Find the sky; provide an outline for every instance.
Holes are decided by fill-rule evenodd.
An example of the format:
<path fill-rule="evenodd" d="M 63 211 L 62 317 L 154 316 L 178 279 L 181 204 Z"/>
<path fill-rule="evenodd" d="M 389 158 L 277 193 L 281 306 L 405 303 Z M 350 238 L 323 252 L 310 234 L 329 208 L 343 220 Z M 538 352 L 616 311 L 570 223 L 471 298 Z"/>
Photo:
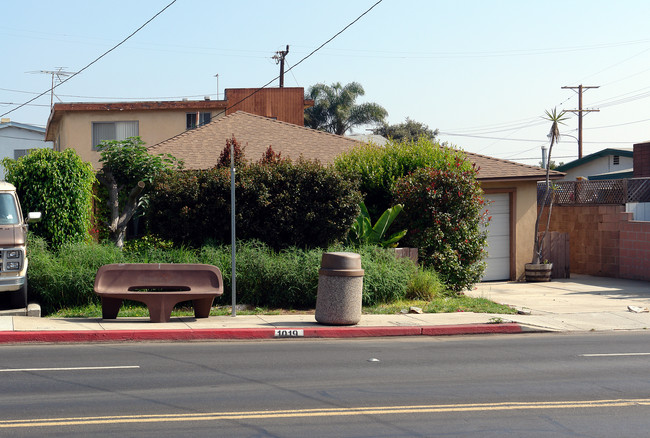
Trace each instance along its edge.
<path fill-rule="evenodd" d="M 178 0 L 124 43 L 54 90 L 54 102 L 100 102 L 156 100 L 223 98 L 224 88 L 261 88 L 280 74 L 272 55 L 290 45 L 286 61 L 285 87 L 308 87 L 316 83 L 359 82 L 366 92 L 357 102 L 376 102 L 388 110 L 388 123 L 400 123 L 409 118 L 440 130 L 439 139 L 464 150 L 536 166 L 541 160 L 541 147 L 548 144 L 549 123 L 543 119 L 546 110 L 578 110 L 578 93 L 562 86 L 595 87 L 583 91 L 583 109 L 597 110 L 583 115 L 583 156 L 607 148 L 633 148 L 633 144 L 650 140 L 650 35 L 647 19 L 650 15 L 650 2 L 639 0 L 600 1 L 594 0 L 554 1 L 384 0 L 317 52 L 299 62 L 373 6 L 378 0 L 317 1 L 307 0 Z M 0 115 L 16 122 L 45 126 L 50 112 L 50 92 L 17 110 L 17 106 L 50 89 L 52 78 L 48 71 L 78 72 L 131 34 L 169 4 L 172 0 L 97 0 L 91 1 L 1 0 L 0 39 L 2 60 L 0 71 Z M 553 149 L 552 160 L 566 163 L 577 158 L 578 115 L 569 112 L 560 142 Z M 366 126 L 354 130 L 362 134 Z"/>

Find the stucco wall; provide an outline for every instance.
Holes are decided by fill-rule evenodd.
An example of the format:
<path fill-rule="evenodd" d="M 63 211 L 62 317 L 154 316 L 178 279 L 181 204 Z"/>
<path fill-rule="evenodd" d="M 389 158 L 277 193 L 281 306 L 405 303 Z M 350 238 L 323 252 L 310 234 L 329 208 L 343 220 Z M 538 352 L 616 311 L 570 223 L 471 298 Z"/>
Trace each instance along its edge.
<path fill-rule="evenodd" d="M 518 183 L 508 182 L 496 182 L 482 183 L 481 185 L 484 191 L 493 193 L 506 192 L 510 193 L 511 199 L 512 212 L 514 212 L 514 248 L 511 248 L 511 258 L 514 262 L 514 279 L 518 279 L 524 274 L 525 264 L 530 262 L 532 258 L 534 239 L 533 240 L 537 208 L 536 207 L 536 181 L 523 181 Z"/>
<path fill-rule="evenodd" d="M 61 120 L 59 132 L 54 135 L 59 143 L 55 146 L 59 150 L 74 148 L 83 160 L 91 162 L 95 170 L 99 168 L 99 152 L 92 149 L 92 122 L 139 121 L 139 135 L 148 147 L 186 131 L 186 114 L 191 110 L 166 110 L 164 111 L 150 111 L 140 112 L 136 111 L 114 112 L 68 112 Z M 223 111 L 212 111 L 212 117 L 223 115 Z"/>
<path fill-rule="evenodd" d="M 52 143 L 44 141 L 45 133 L 33 131 L 12 126 L 2 128 L 0 138 L 0 160 L 6 157 L 13 159 L 15 149 L 21 149 L 52 148 Z M 4 180 L 5 169 L 0 164 L 0 179 Z"/>

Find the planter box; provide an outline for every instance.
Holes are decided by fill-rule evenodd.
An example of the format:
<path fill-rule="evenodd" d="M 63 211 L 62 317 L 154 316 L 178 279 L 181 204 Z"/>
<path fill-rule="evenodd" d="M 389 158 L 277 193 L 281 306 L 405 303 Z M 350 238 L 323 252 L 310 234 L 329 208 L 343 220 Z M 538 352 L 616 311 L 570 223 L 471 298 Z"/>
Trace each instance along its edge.
<path fill-rule="evenodd" d="M 529 264 L 531 263 L 525 265 L 525 277 L 527 282 L 547 282 L 551 280 L 551 275 L 553 267 L 553 263 L 541 264 Z"/>

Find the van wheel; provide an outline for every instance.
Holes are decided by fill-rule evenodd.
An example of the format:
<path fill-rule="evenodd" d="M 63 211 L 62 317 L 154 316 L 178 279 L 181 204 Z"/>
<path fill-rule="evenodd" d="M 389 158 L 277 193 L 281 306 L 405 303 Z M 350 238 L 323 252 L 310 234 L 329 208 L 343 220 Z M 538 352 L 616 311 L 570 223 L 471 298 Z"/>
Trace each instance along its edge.
<path fill-rule="evenodd" d="M 11 292 L 11 299 L 10 303 L 12 308 L 16 309 L 23 308 L 27 309 L 27 295 L 28 287 L 27 280 L 19 290 Z"/>

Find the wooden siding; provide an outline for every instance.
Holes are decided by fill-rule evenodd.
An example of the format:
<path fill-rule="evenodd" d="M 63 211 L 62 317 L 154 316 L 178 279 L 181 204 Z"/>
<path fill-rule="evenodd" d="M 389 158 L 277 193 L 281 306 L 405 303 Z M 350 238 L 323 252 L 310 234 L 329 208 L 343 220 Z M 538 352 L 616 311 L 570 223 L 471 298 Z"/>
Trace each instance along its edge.
<path fill-rule="evenodd" d="M 226 97 L 229 107 L 226 116 L 241 110 L 249 113 L 258 115 L 301 126 L 304 126 L 304 88 L 267 88 L 257 91 L 253 88 L 247 89 L 230 89 L 226 90 Z"/>

